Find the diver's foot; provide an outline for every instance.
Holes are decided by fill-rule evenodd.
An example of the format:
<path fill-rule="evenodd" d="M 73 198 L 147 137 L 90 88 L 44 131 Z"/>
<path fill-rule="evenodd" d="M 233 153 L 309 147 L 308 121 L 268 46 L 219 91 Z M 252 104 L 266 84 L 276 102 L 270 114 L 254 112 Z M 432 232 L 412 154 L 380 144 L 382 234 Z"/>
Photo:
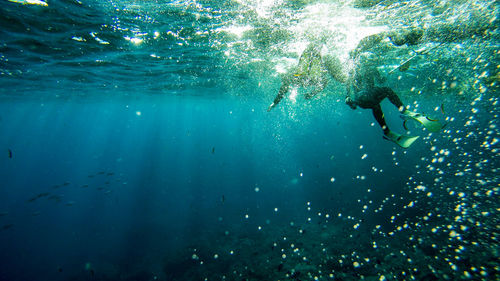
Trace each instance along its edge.
<path fill-rule="evenodd" d="M 406 118 L 405 117 L 415 118 L 421 116 L 421 114 L 419 113 L 413 112 L 406 109 L 402 112 L 401 113 L 401 118 L 404 119 L 408 119 Z"/>
<path fill-rule="evenodd" d="M 406 129 L 406 120 L 412 119 L 418 122 L 424 126 L 425 128 L 431 132 L 437 132 L 444 128 L 446 126 L 437 120 L 433 119 L 432 119 L 422 114 L 409 111 L 404 111 L 401 115 L 401 119 L 405 119 L 405 123 L 403 125 Z"/>
<path fill-rule="evenodd" d="M 384 139 L 391 141 L 403 148 L 407 148 L 411 146 L 419 137 L 420 136 L 410 136 L 402 135 L 398 133 L 387 130 L 387 135 L 385 130 L 384 132 Z"/>

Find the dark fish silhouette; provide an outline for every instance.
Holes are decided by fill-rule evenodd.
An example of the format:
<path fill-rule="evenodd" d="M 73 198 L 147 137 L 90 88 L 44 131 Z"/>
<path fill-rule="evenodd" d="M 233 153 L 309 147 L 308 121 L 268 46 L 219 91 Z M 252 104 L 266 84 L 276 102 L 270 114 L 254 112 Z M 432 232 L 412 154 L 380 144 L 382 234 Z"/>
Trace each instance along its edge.
<path fill-rule="evenodd" d="M 13 153 L 11 149 L 8 149 L 8 155 L 11 160 L 13 157 Z"/>
<path fill-rule="evenodd" d="M 212 147 L 211 153 L 214 154 L 215 152 L 215 147 Z"/>
<path fill-rule="evenodd" d="M 42 193 L 40 193 L 33 197 L 28 200 L 28 202 L 33 202 L 38 199 L 44 197 L 48 196 L 50 194 L 46 192 Z"/>

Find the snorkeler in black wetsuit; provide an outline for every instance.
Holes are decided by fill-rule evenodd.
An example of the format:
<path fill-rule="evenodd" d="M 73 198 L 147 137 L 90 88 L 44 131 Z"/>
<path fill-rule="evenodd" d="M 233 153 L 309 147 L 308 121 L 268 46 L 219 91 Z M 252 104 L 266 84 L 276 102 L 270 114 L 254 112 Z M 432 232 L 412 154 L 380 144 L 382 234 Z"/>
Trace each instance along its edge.
<path fill-rule="evenodd" d="M 361 53 L 355 60 L 354 66 L 350 73 L 346 88 L 347 86 L 347 96 L 345 101 L 352 109 L 356 109 L 358 105 L 362 109 L 371 109 L 374 117 L 384 132 L 384 135 L 388 135 L 390 131 L 386 123 L 380 104 L 387 97 L 391 103 L 398 108 L 398 109 L 403 115 L 406 110 L 402 102 L 396 93 L 390 87 L 377 87 L 375 82 L 382 83 L 386 80 L 380 75 L 377 69 L 370 60 L 368 53 Z"/>
<path fill-rule="evenodd" d="M 347 64 L 342 64 L 339 59 L 331 56 L 321 56 L 319 45 L 310 44 L 300 57 L 298 65 L 283 77 L 280 89 L 272 104 L 268 108 L 268 112 L 277 105 L 289 90 L 290 85 L 306 87 L 311 86 L 315 87 L 313 91 L 305 95 L 306 99 L 311 98 L 324 89 L 328 82 L 328 74 L 335 80 L 347 86 L 347 96 L 345 102 L 353 109 L 359 108 L 371 109 L 374 117 L 384 133 L 384 137 L 404 148 L 408 147 L 418 138 L 399 134 L 390 130 L 386 123 L 380 104 L 386 97 L 399 110 L 403 119 L 412 119 L 419 122 L 432 132 L 438 131 L 443 127 L 438 121 L 430 119 L 421 114 L 408 111 L 396 93 L 390 87 L 380 87 L 375 84 L 385 82 L 377 69 L 376 61 L 368 50 L 380 43 L 384 38 L 388 37 L 394 45 L 399 46 L 406 44 L 411 45 L 417 44 L 422 36 L 422 30 L 414 28 L 397 32 L 386 32 L 369 36 L 361 40 L 357 47 L 349 53 L 352 63 L 350 71 Z"/>
<path fill-rule="evenodd" d="M 383 131 L 384 138 L 393 142 L 404 148 L 409 147 L 415 140 L 419 138 L 418 136 L 413 137 L 399 134 L 390 130 L 386 123 L 380 103 L 386 98 L 398 109 L 403 119 L 412 119 L 420 123 L 431 132 L 436 132 L 444 127 L 439 121 L 431 119 L 421 114 L 407 110 L 398 95 L 390 87 L 382 87 L 376 86 L 376 83 L 383 83 L 385 79 L 379 73 L 376 66 L 376 59 L 374 54 L 369 52 L 350 52 L 357 55 L 353 59 L 354 64 L 349 73 L 346 85 L 347 91 L 347 95 L 345 101 L 353 110 L 358 107 L 366 109 L 371 109 L 374 117 Z"/>
<path fill-rule="evenodd" d="M 288 91 L 291 85 L 303 87 L 315 87 L 310 93 L 305 94 L 305 98 L 309 99 L 313 97 L 324 89 L 328 83 L 328 73 L 333 79 L 345 84 L 348 80 L 345 69 L 339 59 L 329 55 L 321 56 L 321 46 L 317 44 L 311 43 L 303 52 L 300 57 L 298 65 L 282 77 L 282 84 L 272 104 L 268 107 L 268 111 L 275 107 L 281 101 Z M 424 32 L 418 28 L 409 28 L 404 30 L 384 32 L 363 38 L 355 49 L 349 53 L 352 58 L 358 58 L 361 53 L 377 45 L 385 38 L 389 38 L 395 46 L 408 45 L 416 45 Z"/>

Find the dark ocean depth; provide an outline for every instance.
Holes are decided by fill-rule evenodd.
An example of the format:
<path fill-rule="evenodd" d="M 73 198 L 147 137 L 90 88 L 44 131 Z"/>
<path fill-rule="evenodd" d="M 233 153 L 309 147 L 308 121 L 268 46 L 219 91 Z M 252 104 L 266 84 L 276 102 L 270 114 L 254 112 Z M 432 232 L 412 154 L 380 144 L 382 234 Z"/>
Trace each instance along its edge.
<path fill-rule="evenodd" d="M 165 280 L 233 280 L 244 281 L 369 280 L 500 280 L 500 215 L 499 54 L 498 1 L 448 0 L 353 0 L 217 0 L 136 1 L 130 0 L 1 0 L 0 17 L 0 281 Z M 386 38 L 371 51 L 386 85 L 395 91 L 409 110 L 425 114 L 428 121 L 443 125 L 434 133 L 414 119 L 404 120 L 387 98 L 381 104 L 388 126 L 397 133 L 420 137 L 406 149 L 385 138 L 370 110 L 346 106 L 346 86 L 331 78 L 325 89 L 311 99 L 304 99 L 307 87 L 292 88 L 273 110 L 267 111 L 280 88 L 284 74 L 298 64 L 302 51 L 311 43 L 322 45 L 322 54 L 336 56 L 347 69 L 352 51 L 367 36 L 418 27 L 423 33 L 416 44 L 397 44 Z"/>

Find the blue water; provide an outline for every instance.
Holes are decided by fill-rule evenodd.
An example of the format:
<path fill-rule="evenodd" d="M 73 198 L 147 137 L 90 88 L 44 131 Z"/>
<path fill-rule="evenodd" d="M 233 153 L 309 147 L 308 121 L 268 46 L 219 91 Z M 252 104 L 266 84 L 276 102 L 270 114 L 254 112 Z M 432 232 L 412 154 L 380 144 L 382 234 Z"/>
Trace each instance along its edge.
<path fill-rule="evenodd" d="M 499 280 L 499 148 L 498 4 L 493 1 L 412 1 L 412 5 L 394 1 L 166 1 L 49 1 L 43 2 L 3 1 L 0 14 L 0 280 L 363 280 Z M 384 139 L 369 110 L 351 110 L 344 102 L 345 87 L 332 81 L 318 97 L 306 101 L 302 95 L 284 99 L 271 113 L 266 111 L 280 87 L 280 70 L 296 63 L 301 49 L 318 34 L 331 52 L 343 57 L 368 33 L 417 23 L 427 27 L 449 21 L 457 25 L 450 37 L 427 33 L 424 41 L 413 49 L 426 48 L 431 51 L 416 58 L 406 72 L 388 72 L 413 54 L 411 47 L 383 47 L 385 69 L 380 67 L 387 82 L 409 107 L 447 124 L 440 132 L 431 133 L 414 122 L 407 122 L 408 134 L 421 136 L 408 150 Z M 390 128 L 405 133 L 398 111 L 386 100 L 381 104 Z"/>

